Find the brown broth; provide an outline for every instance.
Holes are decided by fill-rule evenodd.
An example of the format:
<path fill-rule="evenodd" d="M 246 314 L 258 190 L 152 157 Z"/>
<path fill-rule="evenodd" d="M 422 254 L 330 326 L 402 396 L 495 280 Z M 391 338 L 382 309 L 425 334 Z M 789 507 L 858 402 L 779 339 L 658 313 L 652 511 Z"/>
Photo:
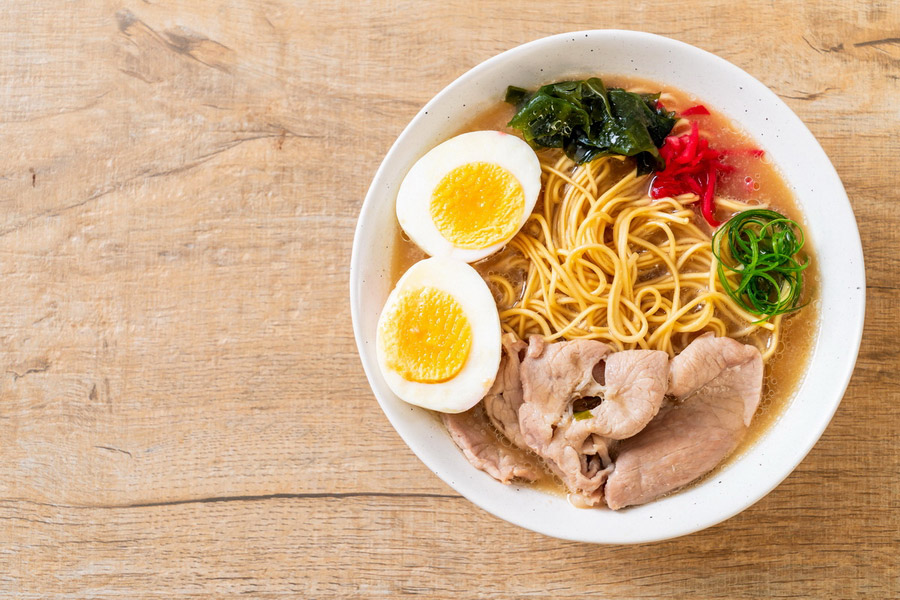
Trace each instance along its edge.
<path fill-rule="evenodd" d="M 720 180 L 717 195 L 728 196 L 750 204 L 765 204 L 801 224 L 807 232 L 806 222 L 786 181 L 766 156 L 757 157 L 750 151 L 759 148 L 753 137 L 709 105 L 683 91 L 635 77 L 603 76 L 608 87 L 619 87 L 639 92 L 663 92 L 663 102 L 667 109 L 679 112 L 701 103 L 712 113 L 707 116 L 693 116 L 712 148 L 730 150 L 727 162 L 735 167 L 735 172 Z M 803 309 L 784 317 L 778 352 L 766 363 L 762 399 L 747 434 L 737 450 L 710 473 L 698 480 L 702 481 L 713 476 L 752 448 L 784 412 L 804 378 L 812 348 L 818 331 L 818 309 L 817 294 L 819 279 L 812 239 L 806 238 L 805 250 L 810 259 L 810 267 L 804 272 Z M 480 130 L 497 130 L 520 136 L 518 131 L 505 126 L 515 113 L 514 107 L 503 102 L 477 115 L 453 135 Z M 396 224 L 392 272 L 393 283 L 414 263 L 427 256 L 410 241 Z M 554 476 L 529 485 L 538 489 L 559 495 L 566 495 L 566 490 Z M 496 270 L 496 255 L 475 265 L 485 276 L 487 270 Z M 558 150 L 539 150 L 538 155 L 543 157 Z M 697 223 L 709 231 L 705 222 L 698 214 Z M 719 220 L 725 220 L 732 215 L 719 212 Z"/>

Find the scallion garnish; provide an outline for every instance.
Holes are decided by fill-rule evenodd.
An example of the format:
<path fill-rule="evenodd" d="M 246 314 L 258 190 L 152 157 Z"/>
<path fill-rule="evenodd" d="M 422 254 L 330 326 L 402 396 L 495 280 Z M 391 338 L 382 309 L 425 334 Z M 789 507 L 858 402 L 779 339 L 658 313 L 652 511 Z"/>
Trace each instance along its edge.
<path fill-rule="evenodd" d="M 804 242 L 804 234 L 798 223 L 772 210 L 754 209 L 737 214 L 714 233 L 712 240 L 712 250 L 718 261 L 718 278 L 725 291 L 737 304 L 750 313 L 767 318 L 801 309 L 802 273 L 809 265 L 809 258 L 800 255 Z"/>
<path fill-rule="evenodd" d="M 578 421 L 586 420 L 591 418 L 594 416 L 590 410 L 585 410 L 583 411 L 575 412 L 573 415 L 575 420 Z"/>

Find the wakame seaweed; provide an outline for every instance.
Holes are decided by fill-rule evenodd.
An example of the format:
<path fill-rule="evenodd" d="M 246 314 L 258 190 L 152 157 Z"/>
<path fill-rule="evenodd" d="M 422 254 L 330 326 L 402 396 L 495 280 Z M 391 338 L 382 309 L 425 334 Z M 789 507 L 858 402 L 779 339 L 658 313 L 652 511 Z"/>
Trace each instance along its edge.
<path fill-rule="evenodd" d="M 562 148 L 569 158 L 580 164 L 608 155 L 622 155 L 635 157 L 640 175 L 665 168 L 665 161 L 658 151 L 676 122 L 675 113 L 666 111 L 658 102 L 659 94 L 636 94 L 617 88 L 607 89 L 600 78 L 590 78 L 582 81 L 565 81 L 543 86 L 533 93 L 514 86 L 508 86 L 505 101 L 516 105 L 518 111 L 508 125 L 521 131 L 528 143 L 537 148 Z"/>

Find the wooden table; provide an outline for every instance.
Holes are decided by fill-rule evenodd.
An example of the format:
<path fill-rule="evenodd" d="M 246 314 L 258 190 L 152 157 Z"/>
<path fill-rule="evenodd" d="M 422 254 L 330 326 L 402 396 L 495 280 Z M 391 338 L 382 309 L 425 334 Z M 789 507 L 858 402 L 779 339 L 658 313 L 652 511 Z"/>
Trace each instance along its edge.
<path fill-rule="evenodd" d="M 0 596 L 21 598 L 338 597 L 617 597 L 897 597 L 900 593 L 900 347 L 897 343 L 900 161 L 900 8 L 894 2 L 750 3 L 498 3 L 475 8 L 469 2 L 291 3 L 278 0 L 67 2 L 6 2 L 0 24 L 0 363 Z M 421 465 L 391 428 L 368 388 L 352 338 L 348 301 L 348 265 L 355 221 L 370 179 L 393 140 L 421 106 L 456 76 L 499 51 L 554 32 L 605 27 L 641 29 L 685 40 L 730 60 L 772 87 L 813 130 L 843 178 L 858 218 L 869 270 L 866 333 L 855 375 L 831 427 L 795 473 L 757 505 L 721 525 L 683 539 L 637 547 L 601 547 L 553 540 L 509 525 L 472 506 Z"/>

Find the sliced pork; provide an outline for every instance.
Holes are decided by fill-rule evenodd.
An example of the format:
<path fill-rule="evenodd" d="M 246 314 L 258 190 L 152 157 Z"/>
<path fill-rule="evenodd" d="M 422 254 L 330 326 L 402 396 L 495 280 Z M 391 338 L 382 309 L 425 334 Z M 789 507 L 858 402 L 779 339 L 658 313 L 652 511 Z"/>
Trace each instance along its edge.
<path fill-rule="evenodd" d="M 483 405 L 480 403 L 473 408 L 463 413 L 453 414 L 442 413 L 441 417 L 452 438 L 470 463 L 477 468 L 484 471 L 502 483 L 508 484 L 516 478 L 534 482 L 541 477 L 542 470 L 537 460 L 518 448 L 504 442 L 491 426 L 485 413 Z"/>
<path fill-rule="evenodd" d="M 697 339 L 670 362 L 668 392 L 680 402 L 664 410 L 640 433 L 621 442 L 612 472 L 605 487 L 605 499 L 611 509 L 646 503 L 693 481 L 712 470 L 736 448 L 744 436 L 761 398 L 763 378 L 763 361 L 758 349 L 727 338 L 717 338 L 707 334 Z"/>
<path fill-rule="evenodd" d="M 509 333 L 503 335 L 501 340 L 504 352 L 496 378 L 493 385 L 484 399 L 484 406 L 486 414 L 495 427 L 502 433 L 515 445 L 521 448 L 527 448 L 520 429 L 518 412 L 523 400 L 523 394 L 520 373 L 520 355 L 526 350 L 527 345 L 513 334 Z"/>
<path fill-rule="evenodd" d="M 620 440 L 633 436 L 643 429 L 659 411 L 665 396 L 668 376 L 668 356 L 665 352 L 645 350 L 630 350 L 610 354 L 606 360 L 601 404 L 591 410 L 591 417 L 577 423 L 587 428 L 593 433 L 612 439 Z"/>
<path fill-rule="evenodd" d="M 621 439 L 640 431 L 657 413 L 664 397 L 668 372 L 668 362 L 666 353 L 650 351 L 613 352 L 610 347 L 597 341 L 581 340 L 548 344 L 538 336 L 532 336 L 521 369 L 523 401 L 518 413 L 522 437 L 529 448 L 539 455 L 563 482 L 581 505 L 594 506 L 603 501 L 602 488 L 610 471 L 609 446 L 611 439 Z M 578 409 L 580 420 L 574 417 L 577 402 L 588 406 Z"/>
<path fill-rule="evenodd" d="M 603 503 L 603 486 L 613 467 L 610 463 L 608 440 L 588 433 L 568 416 L 555 430 L 550 440 L 536 451 L 543 459 L 552 472 L 559 478 L 573 495 L 572 500 L 580 506 L 589 507 Z"/>
<path fill-rule="evenodd" d="M 730 338 L 722 337 L 714 337 L 712 333 L 707 333 L 694 340 L 684 351 L 671 360 L 669 376 L 668 393 L 679 399 L 684 398 L 701 390 L 706 394 L 740 398 L 744 400 L 743 422 L 748 427 L 761 399 L 763 376 L 763 361 L 759 350 L 753 346 L 742 344 Z"/>
<path fill-rule="evenodd" d="M 566 416 L 571 416 L 573 401 L 587 397 L 599 397 L 604 388 L 593 376 L 594 367 L 600 364 L 613 350 L 605 344 L 590 340 L 578 340 L 548 344 L 539 336 L 532 336 L 529 340 L 528 350 L 521 367 L 524 401 L 518 413 L 523 435 L 527 444 L 537 451 L 550 443 L 556 428 L 560 426 Z"/>

